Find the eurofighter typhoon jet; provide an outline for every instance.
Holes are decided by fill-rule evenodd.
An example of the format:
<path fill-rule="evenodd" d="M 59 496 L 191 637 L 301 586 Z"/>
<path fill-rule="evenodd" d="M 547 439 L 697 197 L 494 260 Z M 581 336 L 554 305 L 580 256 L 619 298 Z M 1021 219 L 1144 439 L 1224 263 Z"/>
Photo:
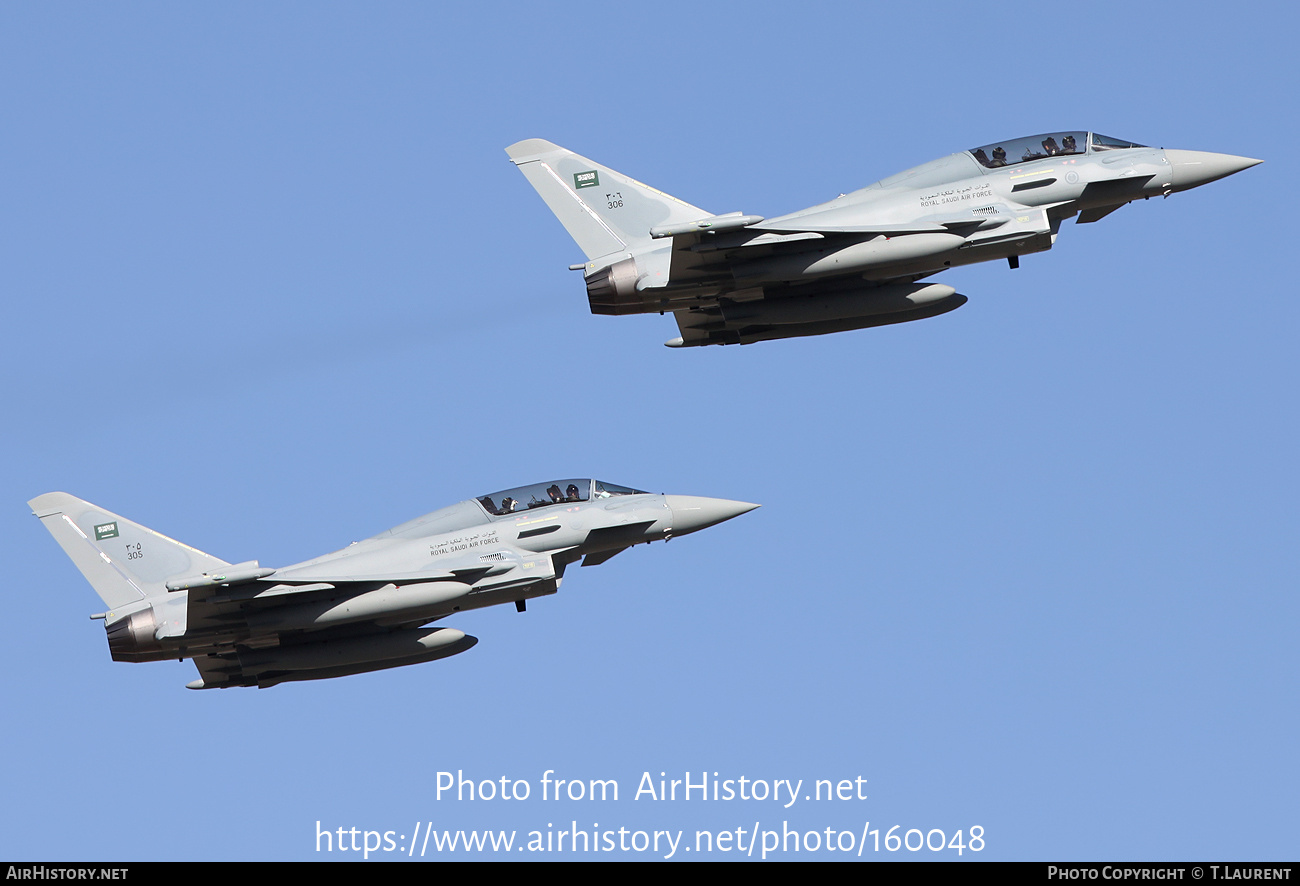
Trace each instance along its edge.
<path fill-rule="evenodd" d="M 950 286 L 925 279 L 953 266 L 1003 258 L 1015 269 L 1021 256 L 1050 249 L 1064 219 L 1092 223 L 1132 201 L 1187 190 L 1248 168 L 1262 161 L 1225 154 L 1153 148 L 1086 131 L 1052 133 L 997 142 L 926 163 L 831 201 L 776 218 L 730 213 L 715 216 L 542 139 L 527 139 L 505 149 L 589 259 L 570 268 L 583 271 L 593 314 L 674 313 L 682 335 L 665 343 L 670 347 L 746 343 L 885 325 L 937 316 L 960 307 L 968 299 Z"/>
<path fill-rule="evenodd" d="M 685 535 L 746 513 L 759 505 L 711 498 L 654 494 L 590 479 L 569 479 L 506 490 L 443 508 L 330 554 L 280 569 L 262 568 L 257 561 L 230 564 L 68 494 L 52 491 L 28 503 L 109 608 L 102 615 L 113 660 L 135 662 L 193 658 L 201 676 L 187 688 L 268 687 L 284 682 L 330 678 L 435 660 L 464 652 L 478 641 L 455 628 L 426 626 L 456 612 L 511 602 L 523 613 L 526 599 L 557 593 L 566 566 L 581 560 L 584 567 L 601 564 L 633 545 Z"/>

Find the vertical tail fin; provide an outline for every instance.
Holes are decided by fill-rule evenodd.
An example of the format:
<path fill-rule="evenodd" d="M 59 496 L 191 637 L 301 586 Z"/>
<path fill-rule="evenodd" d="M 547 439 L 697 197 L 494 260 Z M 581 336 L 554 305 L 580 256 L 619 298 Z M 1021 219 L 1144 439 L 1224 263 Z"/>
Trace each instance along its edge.
<path fill-rule="evenodd" d="M 694 221 L 713 215 L 543 139 L 527 139 L 505 148 L 509 157 L 519 168 L 589 259 L 629 250 L 650 242 L 649 228 Z"/>
<path fill-rule="evenodd" d="M 230 564 L 66 493 L 52 492 L 33 498 L 28 504 L 110 609 L 118 609 L 138 601 L 167 596 L 166 580 L 200 573 Z"/>

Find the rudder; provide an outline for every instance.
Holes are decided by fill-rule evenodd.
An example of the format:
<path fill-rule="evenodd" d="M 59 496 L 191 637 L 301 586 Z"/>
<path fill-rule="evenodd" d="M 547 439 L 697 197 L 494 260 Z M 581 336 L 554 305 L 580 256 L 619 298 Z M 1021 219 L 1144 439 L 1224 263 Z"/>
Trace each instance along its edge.
<path fill-rule="evenodd" d="M 230 564 L 67 493 L 50 492 L 28 501 L 30 507 L 110 609 L 119 609 L 137 601 L 167 596 L 166 581 L 181 576 L 194 575 Z"/>
<path fill-rule="evenodd" d="M 509 158 L 518 167 L 589 259 L 634 249 L 651 241 L 649 231 L 652 227 L 696 221 L 714 215 L 543 139 L 526 139 L 505 148 Z"/>

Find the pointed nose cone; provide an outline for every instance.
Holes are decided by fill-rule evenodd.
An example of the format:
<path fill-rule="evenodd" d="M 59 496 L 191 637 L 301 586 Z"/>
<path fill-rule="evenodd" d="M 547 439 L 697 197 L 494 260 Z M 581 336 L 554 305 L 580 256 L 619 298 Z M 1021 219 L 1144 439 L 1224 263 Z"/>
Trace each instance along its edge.
<path fill-rule="evenodd" d="M 760 507 L 756 504 L 713 498 L 690 496 L 666 495 L 665 499 L 673 514 L 672 535 L 679 536 L 720 523 Z"/>
<path fill-rule="evenodd" d="M 1261 160 L 1226 154 L 1207 152 L 1176 150 L 1165 150 L 1165 155 L 1172 168 L 1172 190 L 1176 192 L 1186 190 L 1214 181 L 1259 164 Z"/>

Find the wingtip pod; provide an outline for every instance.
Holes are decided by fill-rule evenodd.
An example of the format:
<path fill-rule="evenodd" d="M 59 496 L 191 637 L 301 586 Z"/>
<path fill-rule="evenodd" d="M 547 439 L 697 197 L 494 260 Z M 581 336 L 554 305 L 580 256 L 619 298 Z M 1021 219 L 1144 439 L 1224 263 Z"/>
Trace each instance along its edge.
<path fill-rule="evenodd" d="M 277 571 L 273 568 L 260 567 L 259 561 L 253 560 L 238 564 L 233 564 L 230 568 L 214 573 L 209 573 L 177 579 L 168 580 L 165 584 L 166 589 L 171 592 L 212 588 L 244 583 L 271 576 Z"/>
<path fill-rule="evenodd" d="M 701 233 L 705 232 L 716 233 L 739 230 L 763 221 L 765 217 L 756 215 L 743 215 L 739 213 L 728 213 L 671 225 L 656 226 L 649 228 L 649 234 L 652 239 L 662 239 L 684 234 Z"/>

